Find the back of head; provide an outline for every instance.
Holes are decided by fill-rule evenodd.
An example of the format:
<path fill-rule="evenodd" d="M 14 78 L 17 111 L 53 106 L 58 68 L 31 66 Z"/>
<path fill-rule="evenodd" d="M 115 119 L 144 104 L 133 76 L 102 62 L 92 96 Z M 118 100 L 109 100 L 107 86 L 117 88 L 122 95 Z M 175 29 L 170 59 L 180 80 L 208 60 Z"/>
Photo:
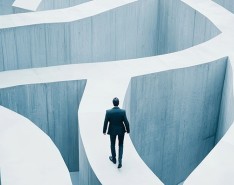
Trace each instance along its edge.
<path fill-rule="evenodd" d="M 114 107 L 115 106 L 118 106 L 119 104 L 119 99 L 116 97 L 115 97 L 112 102 L 113 102 Z"/>

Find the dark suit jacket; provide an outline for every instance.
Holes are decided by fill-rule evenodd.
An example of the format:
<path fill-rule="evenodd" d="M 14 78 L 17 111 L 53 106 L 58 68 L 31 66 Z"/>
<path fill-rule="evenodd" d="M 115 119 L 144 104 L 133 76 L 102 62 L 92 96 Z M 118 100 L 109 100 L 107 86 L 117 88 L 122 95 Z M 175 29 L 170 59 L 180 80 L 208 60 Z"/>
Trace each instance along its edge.
<path fill-rule="evenodd" d="M 111 109 L 106 111 L 106 115 L 105 117 L 103 129 L 103 133 L 106 133 L 108 122 L 109 122 L 108 134 L 110 135 L 114 135 L 123 134 L 127 131 L 128 134 L 130 132 L 129 123 L 127 119 L 125 110 L 118 108 L 120 107 L 115 107 Z"/>

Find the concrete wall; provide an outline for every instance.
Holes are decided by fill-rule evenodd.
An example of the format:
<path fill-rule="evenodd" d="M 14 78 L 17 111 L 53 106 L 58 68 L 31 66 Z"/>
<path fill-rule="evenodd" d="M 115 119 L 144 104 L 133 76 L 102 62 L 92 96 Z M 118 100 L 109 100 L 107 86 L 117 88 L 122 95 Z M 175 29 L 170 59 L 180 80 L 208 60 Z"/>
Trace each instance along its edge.
<path fill-rule="evenodd" d="M 93 17 L 69 23 L 45 24 L 20 27 L 0 30 L 0 71 L 36 67 L 50 66 L 74 63 L 95 62 L 126 59 L 143 57 L 155 55 L 183 49 L 189 47 L 207 40 L 220 33 L 208 20 L 178 0 L 140 0 L 133 3 L 101 14 Z"/>
<path fill-rule="evenodd" d="M 91 167 L 86 155 L 86 153 L 83 144 L 81 136 L 79 139 L 79 157 L 80 161 L 79 163 L 80 167 L 79 176 L 79 185 L 101 185 L 101 184 L 96 175 L 93 171 L 92 167 Z"/>
<path fill-rule="evenodd" d="M 42 0 L 40 4 L 37 9 L 37 11 L 49 10 L 65 8 L 78 5 L 82 3 L 84 3 L 89 1 L 91 0 Z M 12 3 L 13 4 L 15 0 L 1 0 L 0 3 L 0 15 L 14 14 L 19 13 L 29 12 L 28 10 L 20 9 L 21 8 L 12 7 Z"/>
<path fill-rule="evenodd" d="M 211 63 L 187 68 L 167 71 L 133 78 L 128 91 L 125 106 L 129 115 L 131 123 L 131 137 L 135 147 L 142 158 L 154 173 L 167 185 L 175 185 L 183 181 L 203 159 L 215 145 L 215 139 L 219 118 L 219 113 L 226 67 L 226 59 L 221 59 Z"/>
<path fill-rule="evenodd" d="M 234 105 L 233 82 L 233 68 L 231 63 L 229 62 L 228 62 L 225 79 L 224 84 L 222 99 L 221 105 L 219 119 L 219 123 L 216 138 L 216 143 L 220 142 L 219 141 L 225 134 L 229 128 L 233 123 L 234 119 L 234 115 L 233 113 L 234 109 Z"/>
<path fill-rule="evenodd" d="M 159 8 L 160 6 L 158 17 L 158 36 L 157 41 L 158 45 L 157 50 L 157 54 L 163 54 L 178 51 L 198 44 L 208 40 L 220 33 L 220 31 L 205 17 L 184 3 L 179 0 L 159 0 Z"/>
<path fill-rule="evenodd" d="M 48 134 L 60 151 L 70 171 L 78 171 L 79 162 L 78 147 L 78 122 L 77 113 L 80 101 L 83 94 L 84 89 L 86 82 L 84 81 L 66 81 L 68 82 L 49 83 L 43 84 L 27 85 L 12 87 L 10 88 L 0 89 L 0 105 L 8 108 L 28 118 L 46 133 Z"/>
<path fill-rule="evenodd" d="M 37 10 L 40 11 L 47 10 L 58 9 L 65 8 L 78 5 L 79 4 L 84 3 L 89 1 L 91 0 L 42 0 L 42 1 L 39 6 Z"/>
<path fill-rule="evenodd" d="M 13 7 L 12 8 L 12 4 L 13 4 L 15 0 L 0 0 L 0 16 L 3 15 L 11 14 L 20 13 L 29 12 L 26 10 L 21 9 Z"/>
<path fill-rule="evenodd" d="M 233 13 L 234 13 L 234 4 L 233 0 L 214 0 L 214 2 L 215 2 L 222 6 Z"/>

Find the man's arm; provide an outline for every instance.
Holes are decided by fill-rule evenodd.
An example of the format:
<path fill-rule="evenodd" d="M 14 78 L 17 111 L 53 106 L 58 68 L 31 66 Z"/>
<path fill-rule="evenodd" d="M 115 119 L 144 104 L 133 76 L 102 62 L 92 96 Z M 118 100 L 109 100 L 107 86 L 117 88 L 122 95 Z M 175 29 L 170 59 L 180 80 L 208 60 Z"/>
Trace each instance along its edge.
<path fill-rule="evenodd" d="M 126 111 L 124 111 L 124 122 L 126 129 L 127 133 L 130 133 L 130 129 L 128 120 L 126 115 Z"/>
<path fill-rule="evenodd" d="M 108 123 L 109 119 L 108 121 L 107 111 L 106 110 L 105 120 L 104 120 L 103 133 L 106 134 L 107 127 Z"/>

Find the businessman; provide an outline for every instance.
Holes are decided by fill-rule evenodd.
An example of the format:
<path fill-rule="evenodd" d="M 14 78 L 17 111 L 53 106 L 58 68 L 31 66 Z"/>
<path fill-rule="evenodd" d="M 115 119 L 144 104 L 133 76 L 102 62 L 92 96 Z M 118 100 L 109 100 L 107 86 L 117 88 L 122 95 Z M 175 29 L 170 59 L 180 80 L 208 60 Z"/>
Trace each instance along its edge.
<path fill-rule="evenodd" d="M 111 148 L 111 155 L 109 158 L 115 165 L 116 163 L 116 157 L 115 144 L 116 138 L 118 135 L 119 148 L 118 163 L 118 168 L 121 168 L 122 166 L 123 145 L 124 140 L 124 136 L 125 132 L 130 133 L 129 123 L 127 119 L 125 110 L 121 109 L 118 107 L 119 103 L 119 99 L 114 97 L 113 102 L 114 107 L 111 109 L 106 111 L 106 112 L 103 129 L 103 134 L 106 135 L 106 133 L 107 127 L 109 122 L 109 125 L 107 134 L 111 135 L 110 136 Z"/>

